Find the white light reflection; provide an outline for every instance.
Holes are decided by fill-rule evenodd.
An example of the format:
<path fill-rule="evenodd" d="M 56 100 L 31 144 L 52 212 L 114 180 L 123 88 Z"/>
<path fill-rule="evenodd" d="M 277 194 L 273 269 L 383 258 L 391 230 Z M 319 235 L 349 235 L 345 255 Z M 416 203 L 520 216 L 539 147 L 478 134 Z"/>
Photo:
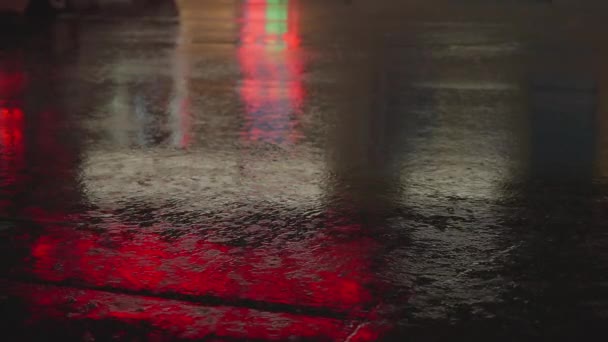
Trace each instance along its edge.
<path fill-rule="evenodd" d="M 270 149 L 249 144 L 244 150 L 243 121 L 259 123 L 279 117 L 277 129 L 270 134 L 250 136 L 251 130 L 244 137 L 269 142 L 292 141 L 296 132 L 292 125 L 294 110 L 302 100 L 298 51 L 293 51 L 297 44 L 293 23 L 288 32 L 279 32 L 272 37 L 286 41 L 284 50 L 267 49 L 253 46 L 214 44 L 211 37 L 236 35 L 240 39 L 246 30 L 236 30 L 233 24 L 220 24 L 211 32 L 200 27 L 209 24 L 187 19 L 192 15 L 191 11 L 204 12 L 206 5 L 226 16 L 232 12 L 231 23 L 238 23 L 238 12 L 231 1 L 221 5 L 200 2 L 196 4 L 191 3 L 181 11 L 182 20 L 170 61 L 172 86 L 166 112 L 169 139 L 158 144 L 134 147 L 125 142 L 95 145 L 89 148 L 83 167 L 83 175 L 88 197 L 94 203 L 104 208 L 120 207 L 126 203 L 166 204 L 179 205 L 180 210 L 197 210 L 218 209 L 227 204 L 237 202 L 275 204 L 285 206 L 304 207 L 319 200 L 322 193 L 322 158 L 308 150 L 305 146 L 291 145 L 288 150 Z M 230 72 L 232 64 L 241 67 L 248 81 L 260 78 L 259 88 L 239 87 L 236 93 L 232 88 L 212 87 L 210 78 L 221 84 L 233 83 L 235 75 Z M 133 117 L 127 92 L 120 91 L 112 115 Z M 270 108 L 258 108 L 259 117 L 252 119 L 249 111 L 233 104 L 239 100 L 259 100 Z M 288 12 L 285 1 L 275 1 L 268 11 Z M 129 126 L 117 123 L 113 128 L 130 137 Z M 212 74 L 207 71 L 225 67 L 225 74 Z M 121 73 L 122 77 L 142 77 L 142 75 Z M 240 22 L 243 27 L 252 28 L 251 23 Z M 289 7 L 290 17 L 294 16 L 295 7 Z M 265 85 L 276 86 L 270 91 L 263 89 Z M 253 53 L 248 57 L 244 55 L 248 51 Z"/>

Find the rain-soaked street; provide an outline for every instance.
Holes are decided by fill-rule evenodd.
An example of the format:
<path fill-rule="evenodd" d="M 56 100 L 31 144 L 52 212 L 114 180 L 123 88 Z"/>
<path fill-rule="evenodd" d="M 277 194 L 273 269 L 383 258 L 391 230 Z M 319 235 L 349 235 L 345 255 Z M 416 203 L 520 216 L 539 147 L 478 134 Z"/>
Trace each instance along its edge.
<path fill-rule="evenodd" d="M 16 19 L 0 23 L 0 286 L 1 334 L 17 336 L 5 341 L 335 341 L 514 341 L 585 340 L 608 333 L 608 27 L 606 6 L 603 11 L 529 0 L 468 5 L 417 0 L 406 6 L 395 0 L 180 0 L 178 9 L 167 0 L 156 4 L 62 15 L 45 24 Z"/>

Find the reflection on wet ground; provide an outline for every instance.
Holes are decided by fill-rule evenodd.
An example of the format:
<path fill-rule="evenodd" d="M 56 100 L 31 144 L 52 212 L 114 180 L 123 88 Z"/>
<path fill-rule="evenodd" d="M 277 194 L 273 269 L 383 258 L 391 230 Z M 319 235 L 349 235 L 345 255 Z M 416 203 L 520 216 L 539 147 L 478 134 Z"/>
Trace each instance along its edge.
<path fill-rule="evenodd" d="M 395 7 L 355 3 L 284 0 L 183 1 L 180 16 L 172 8 L 146 8 L 135 15 L 93 14 L 80 18 L 63 16 L 43 30 L 23 31 L 0 48 L 0 195 L 3 307 L 10 332 L 26 339 L 156 341 L 189 340 L 320 340 L 339 341 L 484 339 L 509 340 L 568 339 L 606 330 L 602 322 L 608 319 L 606 206 L 608 145 L 604 138 L 608 71 L 602 21 L 545 5 L 514 4 L 501 16 L 465 11 L 448 19 L 427 8 L 418 10 L 428 17 L 400 13 Z"/>

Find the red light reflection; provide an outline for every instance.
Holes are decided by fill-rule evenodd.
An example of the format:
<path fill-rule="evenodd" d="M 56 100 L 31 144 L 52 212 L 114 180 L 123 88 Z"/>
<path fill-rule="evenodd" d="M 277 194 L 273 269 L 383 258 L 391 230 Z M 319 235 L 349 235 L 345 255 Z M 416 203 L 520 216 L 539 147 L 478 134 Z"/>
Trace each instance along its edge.
<path fill-rule="evenodd" d="M 31 306 L 36 308 L 34 319 L 65 319 L 67 309 L 71 320 L 115 320 L 129 322 L 146 322 L 154 328 L 173 334 L 171 339 L 199 339 L 211 336 L 241 340 L 263 340 L 286 341 L 294 338 L 321 341 L 377 341 L 379 330 L 371 325 L 363 323 L 347 322 L 337 319 L 285 313 L 271 313 L 251 309 L 220 306 L 208 307 L 176 300 L 113 293 L 91 290 L 85 290 L 62 287 L 20 284 L 10 290 L 11 294 L 26 295 Z M 145 334 L 155 334 L 147 327 Z"/>
<path fill-rule="evenodd" d="M 23 111 L 19 108 L 6 108 L 0 107 L 0 142 L 3 160 L 13 167 L 17 164 L 23 164 L 23 159 L 24 146 L 23 143 Z"/>
<path fill-rule="evenodd" d="M 129 323 L 147 322 L 180 338 L 201 338 L 214 335 L 238 340 L 261 339 L 282 341 L 294 338 L 320 340 L 375 341 L 379 330 L 367 322 L 374 319 L 371 313 L 378 304 L 370 257 L 378 247 L 374 240 L 357 234 L 362 228 L 356 225 L 348 226 L 351 238 L 333 237 L 330 232 L 272 247 L 233 246 L 216 243 L 194 233 L 168 239 L 158 233 L 164 228 L 149 227 L 133 232 L 133 228 L 113 221 L 101 223 L 103 232 L 78 229 L 73 225 L 63 225 L 56 222 L 88 222 L 74 214 L 32 207 L 23 212 L 40 226 L 29 246 L 30 256 L 13 272 L 15 276 L 44 283 L 44 285 L 19 285 L 15 292 L 28 299 L 38 319 L 52 317 L 68 320 L 117 320 Z M 247 141 L 278 143 L 298 141 L 297 114 L 304 102 L 304 89 L 300 78 L 304 68 L 296 49 L 299 44 L 297 12 L 291 1 L 247 1 L 238 57 L 243 74 L 239 93 L 247 107 L 243 136 Z M 49 180 L 40 181 L 40 190 L 56 188 L 55 180 L 65 177 L 59 184 L 71 184 L 70 179 L 77 178 L 77 161 L 71 148 L 58 142 L 48 128 L 55 120 L 51 111 L 40 113 L 40 127 L 32 131 L 42 152 L 31 163 L 50 165 Z M 23 112 L 17 109 L 7 107 L 0 110 L 0 142 L 3 154 L 1 167 L 17 175 L 24 166 Z M 179 117 L 176 134 L 182 147 L 189 144 L 188 102 L 176 101 L 175 112 Z M 4 83 L 13 85 L 25 82 L 11 80 Z M 46 163 L 45 158 L 52 158 L 54 163 Z"/>
<path fill-rule="evenodd" d="M 374 243 L 366 238 L 338 243 L 327 238 L 313 239 L 293 244 L 284 249 L 275 250 L 233 247 L 212 243 L 191 235 L 168 242 L 154 234 L 139 234 L 129 237 L 118 234 L 100 236 L 94 233 L 65 228 L 54 227 L 36 241 L 31 249 L 33 258 L 32 272 L 41 279 L 55 282 L 64 281 L 84 283 L 95 288 L 120 288 L 135 291 L 145 291 L 157 294 L 178 294 L 190 296 L 211 296 L 230 301 L 251 300 L 262 302 L 293 305 L 301 307 L 322 308 L 349 315 L 360 316 L 374 303 L 369 287 L 373 285 L 368 273 L 369 269 L 368 252 Z"/>
<path fill-rule="evenodd" d="M 27 78 L 26 74 L 20 71 L 15 71 L 13 72 L 4 70 L 0 70 L 0 99 L 12 98 L 22 93 L 25 88 L 27 84 Z"/>
<path fill-rule="evenodd" d="M 161 329 L 180 335 L 196 334 L 187 338 L 206 336 L 211 333 L 237 338 L 284 340 L 293 336 L 324 340 L 374 341 L 380 329 L 365 322 L 373 319 L 374 297 L 374 280 L 371 276 L 369 255 L 373 253 L 376 243 L 367 237 L 342 241 L 325 235 L 289 244 L 278 249 L 235 247 L 210 242 L 196 235 L 188 235 L 175 239 L 167 240 L 154 233 L 127 234 L 128 227 L 114 225 L 104 233 L 85 231 L 50 223 L 49 220 L 68 219 L 34 209 L 29 213 L 45 226 L 45 234 L 33 241 L 28 266 L 20 272 L 54 284 L 85 286 L 83 290 L 45 288 L 29 293 L 34 307 L 45 306 L 37 314 L 44 315 L 47 310 L 57 311 L 56 316 L 65 316 L 66 301 L 77 312 L 93 300 L 96 308 L 74 318 L 135 320 L 149 322 Z M 212 308 L 195 304 L 200 298 L 205 305 L 211 297 Z M 209 321 L 210 314 L 221 318 Z M 349 230 L 355 231 L 361 227 L 353 226 Z M 241 329 L 230 328 L 239 325 Z M 105 291 L 120 293 L 115 295 Z"/>
<path fill-rule="evenodd" d="M 298 137 L 296 116 L 302 105 L 304 97 L 304 89 L 300 78 L 303 67 L 297 48 L 299 44 L 298 21 L 298 11 L 293 1 L 255 1 L 249 0 L 244 6 L 243 24 L 240 36 L 241 46 L 238 51 L 238 58 L 243 75 L 240 87 L 240 94 L 246 106 L 246 117 L 243 137 L 248 141 L 278 143 L 295 143 Z"/>
<path fill-rule="evenodd" d="M 15 187 L 24 179 L 25 157 L 24 128 L 24 113 L 19 107 L 0 107 L 0 186 L 4 192 L 8 190 L 12 193 L 16 191 Z M 6 206 L 11 203 L 2 203 L 2 210 L 7 210 Z"/>
<path fill-rule="evenodd" d="M 23 92 L 27 83 L 27 77 L 23 70 L 22 62 L 20 58 L 8 58 L 0 61 L 0 185 L 4 191 L 9 187 L 16 185 L 23 174 L 23 169 L 25 165 L 24 122 L 24 115 L 21 104 L 18 98 Z"/>

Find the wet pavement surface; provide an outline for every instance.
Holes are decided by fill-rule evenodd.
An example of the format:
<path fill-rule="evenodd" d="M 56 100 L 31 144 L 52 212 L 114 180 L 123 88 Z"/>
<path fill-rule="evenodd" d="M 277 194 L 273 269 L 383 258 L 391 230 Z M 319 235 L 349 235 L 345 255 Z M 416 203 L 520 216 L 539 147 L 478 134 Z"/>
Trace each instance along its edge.
<path fill-rule="evenodd" d="M 23 341 L 164 341 L 187 340 L 224 341 L 324 341 L 571 340 L 608 332 L 608 139 L 608 50 L 605 41 L 606 26 L 601 15 L 521 2 L 503 7 L 400 8 L 391 2 L 255 0 L 182 2 L 181 14 L 169 6 L 61 17 L 41 28 L 11 22 L 2 29 L 0 53 L 0 236 L 3 331 Z"/>

